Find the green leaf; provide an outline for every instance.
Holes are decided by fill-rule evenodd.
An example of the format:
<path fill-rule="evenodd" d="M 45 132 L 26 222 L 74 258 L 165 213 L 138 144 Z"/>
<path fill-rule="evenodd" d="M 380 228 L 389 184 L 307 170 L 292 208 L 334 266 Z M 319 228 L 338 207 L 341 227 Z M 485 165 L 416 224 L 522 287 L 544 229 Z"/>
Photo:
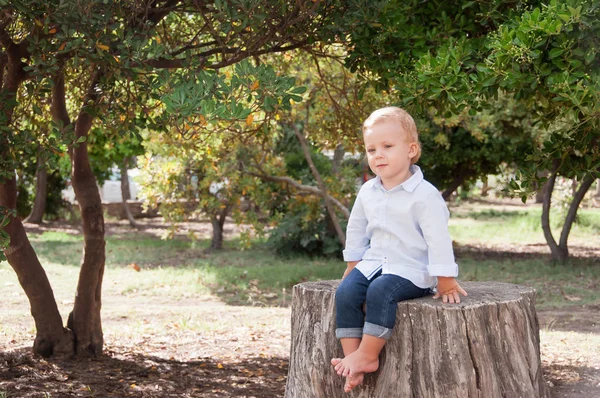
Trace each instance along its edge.
<path fill-rule="evenodd" d="M 570 21 L 570 16 L 566 14 L 558 14 L 558 15 L 563 21 L 568 22 Z"/>
<path fill-rule="evenodd" d="M 555 58 L 558 57 L 564 53 L 564 49 L 560 48 L 553 48 L 549 53 L 550 60 Z"/>
<path fill-rule="evenodd" d="M 263 106 L 266 112 L 271 112 L 275 110 L 275 105 L 277 104 L 277 100 L 274 98 L 270 96 L 266 96 L 263 103 Z"/>
<path fill-rule="evenodd" d="M 295 88 L 291 91 L 291 93 L 296 94 L 302 94 L 306 92 L 308 87 L 300 86 Z"/>

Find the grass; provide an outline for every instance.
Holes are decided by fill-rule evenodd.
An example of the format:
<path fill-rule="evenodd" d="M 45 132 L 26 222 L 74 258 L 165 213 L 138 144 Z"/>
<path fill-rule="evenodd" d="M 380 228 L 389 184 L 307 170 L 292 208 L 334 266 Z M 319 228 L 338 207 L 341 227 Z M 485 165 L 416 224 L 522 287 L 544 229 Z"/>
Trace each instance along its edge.
<path fill-rule="evenodd" d="M 461 242 L 476 243 L 507 244 L 518 243 L 545 244 L 541 223 L 541 207 L 525 207 L 513 210 L 481 209 L 474 209 L 464 210 L 459 208 L 452 212 L 450 224 L 450 231 L 454 239 Z M 572 228 L 569 241 L 576 244 L 585 243 L 600 245 L 600 210 L 580 209 L 578 213 L 577 219 Z M 559 211 L 551 213 L 550 217 L 552 229 L 555 239 L 559 238 L 562 226 L 561 221 L 565 218 Z"/>
<path fill-rule="evenodd" d="M 104 297 L 125 297 L 139 295 L 158 300 L 167 297 L 177 299 L 215 294 L 228 304 L 262 306 L 289 306 L 293 285 L 304 281 L 340 278 L 345 266 L 341 260 L 303 257 L 281 258 L 276 256 L 259 243 L 249 250 L 240 250 L 239 240 L 227 240 L 225 250 L 208 255 L 203 252 L 209 241 L 184 239 L 164 240 L 132 234 L 109 237 L 107 241 L 106 273 L 104 279 Z M 600 269 L 594 259 L 574 261 L 566 265 L 553 265 L 542 256 L 513 256 L 482 259 L 462 252 L 458 259 L 462 280 L 482 281 L 493 280 L 528 285 L 538 290 L 538 306 L 557 306 L 600 302 Z M 518 210 L 470 209 L 452 212 L 451 234 L 458 244 L 503 244 L 510 253 L 514 245 L 544 242 L 539 225 L 539 208 L 526 207 Z M 41 234 L 32 234 L 30 238 L 53 286 L 57 301 L 67 308 L 71 305 L 78 276 L 82 247 L 82 237 L 60 232 L 46 232 Z M 600 246 L 600 211 L 581 211 L 579 221 L 573 229 L 570 241 Z M 0 294 L 9 302 L 23 298 L 7 292 L 7 287 L 17 285 L 16 277 L 6 262 L 0 264 L 0 278 L 7 281 L 5 285 L 0 285 Z M 179 323 L 184 327 L 193 320 L 182 318 Z M 133 264 L 141 268 L 138 273 Z"/>
<path fill-rule="evenodd" d="M 517 260 L 513 259 L 497 260 L 480 260 L 468 257 L 460 259 L 460 279 L 464 280 L 479 281 L 492 280 L 531 286 L 537 290 L 537 299 L 536 303 L 537 307 L 562 306 L 572 304 L 587 304 L 600 302 L 600 293 L 597 288 L 600 281 L 600 268 L 591 261 L 574 262 L 566 265 L 553 264 L 544 259 L 535 259 Z"/>

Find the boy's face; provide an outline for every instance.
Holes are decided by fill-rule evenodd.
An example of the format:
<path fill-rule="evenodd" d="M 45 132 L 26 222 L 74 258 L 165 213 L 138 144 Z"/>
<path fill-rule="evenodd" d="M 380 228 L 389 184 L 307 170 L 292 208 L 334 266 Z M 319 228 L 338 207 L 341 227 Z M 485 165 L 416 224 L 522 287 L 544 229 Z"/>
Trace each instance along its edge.
<path fill-rule="evenodd" d="M 418 144 L 410 141 L 410 137 L 403 129 L 399 122 L 393 119 L 382 121 L 373 125 L 366 129 L 363 135 L 368 162 L 371 169 L 374 173 L 380 177 L 385 188 L 390 189 L 406 181 L 411 175 L 409 169 L 411 165 L 411 159 L 415 157 L 418 151 Z"/>

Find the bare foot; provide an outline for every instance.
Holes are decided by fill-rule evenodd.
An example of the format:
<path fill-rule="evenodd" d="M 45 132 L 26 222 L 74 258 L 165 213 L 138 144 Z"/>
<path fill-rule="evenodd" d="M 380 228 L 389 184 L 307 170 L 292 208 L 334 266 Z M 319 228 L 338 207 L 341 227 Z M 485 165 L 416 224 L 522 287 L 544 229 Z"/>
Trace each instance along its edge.
<path fill-rule="evenodd" d="M 342 359 L 336 358 L 332 359 L 331 362 L 335 369 L 337 374 L 345 377 L 358 375 L 360 373 L 367 373 L 374 372 L 378 369 L 379 363 L 378 356 L 373 358 L 365 354 L 360 349 Z"/>
<path fill-rule="evenodd" d="M 344 392 L 348 393 L 349 392 L 354 388 L 359 385 L 362 384 L 364 377 L 364 373 L 358 373 L 353 376 L 347 376 L 344 388 Z"/>

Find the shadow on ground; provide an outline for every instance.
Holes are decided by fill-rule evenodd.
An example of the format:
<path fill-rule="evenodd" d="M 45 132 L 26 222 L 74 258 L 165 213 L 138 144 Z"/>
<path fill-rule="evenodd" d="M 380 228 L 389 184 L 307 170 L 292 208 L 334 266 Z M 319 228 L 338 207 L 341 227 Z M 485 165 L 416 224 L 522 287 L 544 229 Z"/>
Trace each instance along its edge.
<path fill-rule="evenodd" d="M 199 397 L 207 398 L 220 397 L 279 397 L 283 396 L 288 365 L 287 359 L 281 358 L 246 357 L 234 362 L 218 362 L 211 358 L 201 358 L 184 361 L 134 353 L 123 353 L 107 350 L 104 356 L 98 359 L 80 360 L 46 360 L 32 354 L 30 349 L 23 348 L 6 353 L 0 352 L 0 391 L 6 392 L 8 397 L 16 396 L 26 398 L 43 396 L 76 397 Z"/>
<path fill-rule="evenodd" d="M 287 358 L 247 357 L 235 362 L 221 363 L 209 358 L 183 361 L 133 353 L 121 353 L 108 350 L 102 358 L 85 360 L 46 360 L 32 354 L 30 349 L 22 348 L 6 353 L 0 352 L 0 391 L 11 397 L 33 398 L 42 396 L 75 397 L 155 397 L 250 398 L 283 397 L 288 364 Z M 597 396 L 600 389 L 600 374 L 595 368 L 550 364 L 543 367 L 545 381 L 549 387 L 552 398 L 577 398 Z"/>
<path fill-rule="evenodd" d="M 600 396 L 600 373 L 598 369 L 589 367 L 551 364 L 544 366 L 543 370 L 546 383 L 550 386 L 551 398 L 572 398 L 595 397 Z"/>
<path fill-rule="evenodd" d="M 537 310 L 541 330 L 572 331 L 580 333 L 589 333 L 600 334 L 600 304 L 585 304 L 587 305 L 562 307 L 548 307 Z"/>

